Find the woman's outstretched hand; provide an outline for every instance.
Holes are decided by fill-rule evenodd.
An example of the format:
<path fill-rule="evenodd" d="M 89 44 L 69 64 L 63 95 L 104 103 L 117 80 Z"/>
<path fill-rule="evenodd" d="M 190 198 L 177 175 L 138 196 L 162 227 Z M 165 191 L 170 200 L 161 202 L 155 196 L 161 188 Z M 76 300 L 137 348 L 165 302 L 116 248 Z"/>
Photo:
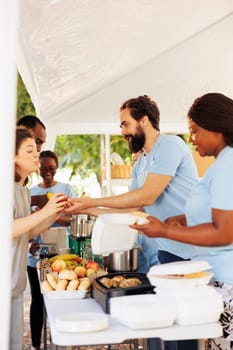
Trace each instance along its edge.
<path fill-rule="evenodd" d="M 47 214 L 48 218 L 51 215 L 57 214 L 64 210 L 66 208 L 68 201 L 68 196 L 61 193 L 56 193 L 58 194 L 55 194 L 50 198 L 48 202 L 41 210 L 45 210 Z"/>

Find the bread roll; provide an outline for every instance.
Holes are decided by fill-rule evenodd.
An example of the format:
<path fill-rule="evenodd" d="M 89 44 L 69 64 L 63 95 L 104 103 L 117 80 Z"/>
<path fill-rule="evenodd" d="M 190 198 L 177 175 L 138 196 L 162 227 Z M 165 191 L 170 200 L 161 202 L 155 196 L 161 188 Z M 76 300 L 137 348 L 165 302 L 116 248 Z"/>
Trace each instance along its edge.
<path fill-rule="evenodd" d="M 133 287 L 141 285 L 141 281 L 137 278 L 129 278 L 127 279 L 126 279 L 119 284 L 119 288 L 124 288 Z"/>
<path fill-rule="evenodd" d="M 80 283 L 78 287 L 78 290 L 86 290 L 90 288 L 91 284 L 91 283 L 88 277 L 85 277 L 80 279 Z"/>
<path fill-rule="evenodd" d="M 56 290 L 65 290 L 68 284 L 68 281 L 63 279 L 59 279 L 57 283 Z"/>
<path fill-rule="evenodd" d="M 46 276 L 47 280 L 53 289 L 55 290 L 57 285 L 57 280 L 56 276 L 52 273 L 48 273 Z"/>
<path fill-rule="evenodd" d="M 105 277 L 103 277 L 103 279 L 102 277 L 100 281 L 101 283 L 104 287 L 109 288 L 113 287 L 113 284 L 112 279 Z"/>
<path fill-rule="evenodd" d="M 117 282 L 121 282 L 121 281 L 125 280 L 125 277 L 121 275 L 117 275 L 113 277 L 112 280 Z"/>
<path fill-rule="evenodd" d="M 80 282 L 79 281 L 78 279 L 74 280 L 71 280 L 68 284 L 67 288 L 65 289 L 70 290 L 77 290 L 78 287 Z"/>
<path fill-rule="evenodd" d="M 41 289 L 42 293 L 50 292 L 54 290 L 53 289 L 47 280 L 46 280 L 42 282 L 41 285 Z"/>
<path fill-rule="evenodd" d="M 58 279 L 71 280 L 75 280 L 77 279 L 77 275 L 76 272 L 75 272 L 71 270 L 65 269 L 60 272 L 58 277 L 60 278 Z"/>

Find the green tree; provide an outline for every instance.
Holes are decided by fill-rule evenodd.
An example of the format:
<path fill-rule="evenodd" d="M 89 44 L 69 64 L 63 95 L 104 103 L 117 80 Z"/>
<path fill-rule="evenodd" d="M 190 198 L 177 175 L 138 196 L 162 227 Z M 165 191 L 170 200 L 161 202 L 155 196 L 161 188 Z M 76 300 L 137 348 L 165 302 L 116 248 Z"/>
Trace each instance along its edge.
<path fill-rule="evenodd" d="M 129 150 L 128 143 L 123 136 L 119 135 L 112 135 L 110 138 L 110 153 L 116 152 L 117 153 L 121 156 L 124 161 L 125 164 L 130 164 L 131 162 L 131 154 Z"/>
<path fill-rule="evenodd" d="M 101 183 L 100 155 L 100 154 L 100 135 L 61 135 L 56 138 L 55 153 L 58 155 L 60 168 L 66 167 L 71 169 L 71 177 L 77 173 L 83 178 L 88 177 L 92 172 L 96 173 L 99 182 Z"/>
<path fill-rule="evenodd" d="M 35 108 L 32 102 L 29 94 L 19 73 L 18 72 L 17 85 L 17 105 L 16 116 L 17 120 L 21 118 L 23 116 L 29 114 L 35 115 Z"/>
<path fill-rule="evenodd" d="M 83 178 L 87 177 L 93 172 L 95 173 L 100 184 L 102 179 L 101 176 L 101 162 L 100 135 L 61 135 L 56 138 L 55 152 L 58 156 L 59 160 L 59 164 L 61 168 L 67 168 L 71 169 L 71 177 L 78 173 Z M 126 164 L 129 164 L 131 160 L 131 155 L 128 148 L 128 143 L 123 137 L 118 135 L 110 136 L 110 152 L 116 152 L 120 154 Z"/>

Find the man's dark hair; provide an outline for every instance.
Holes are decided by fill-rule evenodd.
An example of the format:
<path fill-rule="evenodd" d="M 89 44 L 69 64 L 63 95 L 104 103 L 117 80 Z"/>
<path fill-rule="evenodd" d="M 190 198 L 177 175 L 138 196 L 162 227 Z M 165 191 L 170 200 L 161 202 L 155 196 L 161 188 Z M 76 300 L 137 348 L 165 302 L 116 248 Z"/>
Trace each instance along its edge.
<path fill-rule="evenodd" d="M 17 122 L 17 126 L 23 126 L 27 128 L 28 129 L 32 129 L 32 130 L 37 126 L 35 125 L 40 124 L 46 131 L 46 128 L 42 121 L 37 117 L 33 115 L 25 115 L 24 117 L 20 118 Z"/>
<path fill-rule="evenodd" d="M 156 103 L 151 98 L 146 95 L 142 96 L 140 96 L 136 98 L 132 98 L 124 102 L 120 108 L 120 112 L 128 108 L 130 111 L 131 116 L 136 120 L 139 121 L 142 117 L 146 115 L 149 119 L 153 127 L 154 128 L 159 131 L 160 113 L 159 109 Z"/>
<path fill-rule="evenodd" d="M 42 151 L 39 156 L 40 160 L 42 158 L 51 158 L 55 160 L 57 167 L 59 166 L 58 161 L 57 155 L 52 151 L 48 150 L 44 151 Z"/>

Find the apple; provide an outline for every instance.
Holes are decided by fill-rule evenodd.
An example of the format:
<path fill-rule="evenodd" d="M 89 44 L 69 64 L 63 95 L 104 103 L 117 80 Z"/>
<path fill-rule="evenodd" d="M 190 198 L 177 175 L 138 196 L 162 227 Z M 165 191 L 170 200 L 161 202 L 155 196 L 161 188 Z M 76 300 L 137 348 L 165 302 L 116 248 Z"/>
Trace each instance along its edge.
<path fill-rule="evenodd" d="M 52 270 L 52 271 L 60 273 L 59 272 L 66 268 L 67 265 L 66 265 L 65 261 L 61 259 L 58 259 L 54 261 L 51 266 Z"/>
<path fill-rule="evenodd" d="M 78 266 L 73 270 L 77 273 L 77 277 L 79 278 L 82 278 L 86 276 L 86 271 L 87 271 L 85 267 L 80 265 Z"/>
<path fill-rule="evenodd" d="M 90 259 L 86 265 L 86 269 L 94 269 L 92 270 L 97 271 L 99 268 L 99 264 L 95 261 L 91 261 Z"/>

